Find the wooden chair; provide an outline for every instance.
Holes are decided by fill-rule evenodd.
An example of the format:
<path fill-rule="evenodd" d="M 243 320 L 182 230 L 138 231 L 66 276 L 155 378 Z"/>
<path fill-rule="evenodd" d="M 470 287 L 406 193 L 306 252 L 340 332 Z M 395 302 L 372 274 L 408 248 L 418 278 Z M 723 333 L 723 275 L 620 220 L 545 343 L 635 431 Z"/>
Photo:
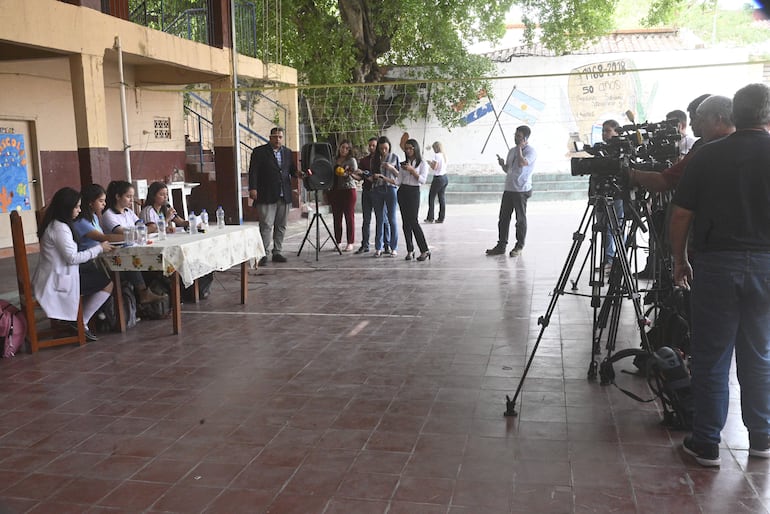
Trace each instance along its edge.
<path fill-rule="evenodd" d="M 79 302 L 78 317 L 77 321 L 78 331 L 77 335 L 56 336 L 62 331 L 52 326 L 44 329 L 38 329 L 36 322 L 35 309 L 40 305 L 35 299 L 33 294 L 22 221 L 21 216 L 15 210 L 10 213 L 10 221 L 21 308 L 27 321 L 27 339 L 32 353 L 37 352 L 39 348 L 43 348 L 75 343 L 85 345 L 85 334 L 84 330 L 82 301 Z"/>

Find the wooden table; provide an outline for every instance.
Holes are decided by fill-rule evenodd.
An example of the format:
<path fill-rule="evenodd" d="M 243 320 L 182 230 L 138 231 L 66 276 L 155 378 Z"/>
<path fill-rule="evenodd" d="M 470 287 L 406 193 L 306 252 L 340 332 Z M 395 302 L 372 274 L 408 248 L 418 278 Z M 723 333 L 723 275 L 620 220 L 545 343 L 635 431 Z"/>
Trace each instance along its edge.
<path fill-rule="evenodd" d="M 255 267 L 261 257 L 266 256 L 259 229 L 256 225 L 231 225 L 218 230 L 215 225 L 208 232 L 195 234 L 181 233 L 169 234 L 165 240 L 157 240 L 157 234 L 145 245 L 120 248 L 102 257 L 113 274 L 114 291 L 116 302 L 116 309 L 122 332 L 126 332 L 119 273 L 121 271 L 161 271 L 171 280 L 171 309 L 174 335 L 181 332 L 181 304 L 180 281 L 187 287 L 194 284 L 196 279 L 214 271 L 224 271 L 238 264 L 241 264 L 241 303 L 246 304 L 248 285 L 248 265 Z"/>

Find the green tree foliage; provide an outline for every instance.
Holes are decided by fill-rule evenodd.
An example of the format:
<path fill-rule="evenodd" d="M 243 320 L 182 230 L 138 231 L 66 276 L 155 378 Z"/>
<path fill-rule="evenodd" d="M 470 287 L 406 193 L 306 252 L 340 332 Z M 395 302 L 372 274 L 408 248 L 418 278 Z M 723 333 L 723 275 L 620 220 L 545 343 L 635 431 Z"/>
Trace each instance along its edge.
<path fill-rule="evenodd" d="M 530 43 L 534 42 L 537 36 L 537 41 L 558 55 L 567 53 L 572 50 L 579 48 L 589 41 L 594 40 L 612 30 L 614 26 L 614 14 L 618 0 L 521 0 L 517 4 L 522 8 L 525 27 L 525 39 Z"/>

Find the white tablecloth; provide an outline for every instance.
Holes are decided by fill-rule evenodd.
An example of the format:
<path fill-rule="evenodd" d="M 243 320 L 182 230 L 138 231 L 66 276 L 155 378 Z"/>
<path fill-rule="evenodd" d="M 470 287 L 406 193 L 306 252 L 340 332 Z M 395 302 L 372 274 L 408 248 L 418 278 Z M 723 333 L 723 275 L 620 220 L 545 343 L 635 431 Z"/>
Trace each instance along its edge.
<path fill-rule="evenodd" d="M 198 278 L 214 271 L 222 271 L 247 261 L 254 267 L 259 259 L 266 255 L 258 227 L 250 225 L 241 226 L 227 226 L 221 229 L 212 226 L 208 232 L 195 234 L 182 233 L 168 234 L 166 240 L 158 240 L 156 233 L 147 245 L 121 248 L 103 256 L 112 271 L 161 271 L 167 276 L 177 271 L 184 285 L 189 286 Z"/>

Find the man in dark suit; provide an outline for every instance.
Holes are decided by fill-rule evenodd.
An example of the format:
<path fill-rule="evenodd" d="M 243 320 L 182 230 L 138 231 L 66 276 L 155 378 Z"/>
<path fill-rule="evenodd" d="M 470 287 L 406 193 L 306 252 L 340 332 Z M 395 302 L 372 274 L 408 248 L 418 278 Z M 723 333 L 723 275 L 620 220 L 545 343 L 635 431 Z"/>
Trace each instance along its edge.
<path fill-rule="evenodd" d="M 261 235 L 266 253 L 270 247 L 271 238 L 273 243 L 272 254 L 273 262 L 286 262 L 286 258 L 282 255 L 282 243 L 284 238 L 288 214 L 292 199 L 291 177 L 297 175 L 297 169 L 294 162 L 292 151 L 283 145 L 283 128 L 275 127 L 270 132 L 269 143 L 255 148 L 251 157 L 249 171 L 249 195 L 258 211 Z M 260 260 L 260 265 L 267 264 L 267 255 Z"/>

